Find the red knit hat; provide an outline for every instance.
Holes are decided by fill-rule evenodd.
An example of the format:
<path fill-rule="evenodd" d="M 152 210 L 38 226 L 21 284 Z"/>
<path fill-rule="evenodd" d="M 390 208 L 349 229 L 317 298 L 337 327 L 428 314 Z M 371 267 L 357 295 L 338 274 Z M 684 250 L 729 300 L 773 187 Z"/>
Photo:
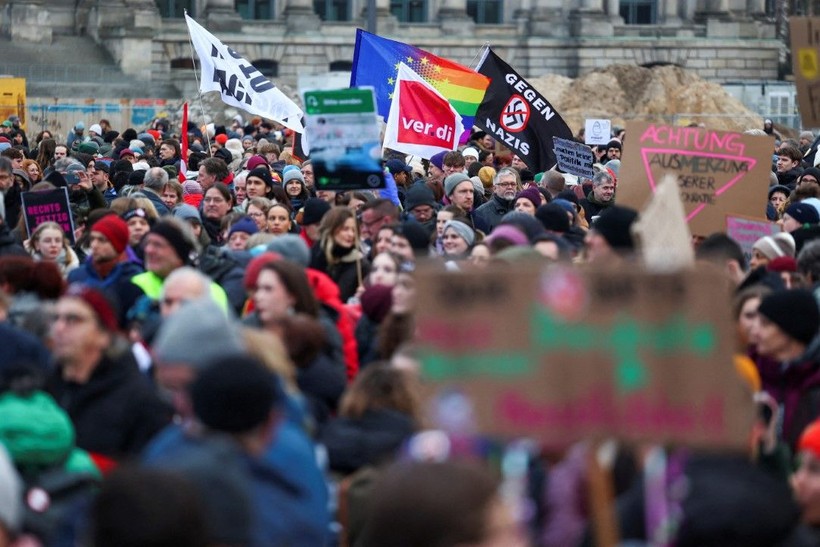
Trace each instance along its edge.
<path fill-rule="evenodd" d="M 115 332 L 119 331 L 118 320 L 111 301 L 100 291 L 87 285 L 79 284 L 72 284 L 68 289 L 65 296 L 79 299 L 85 302 L 93 311 L 97 317 L 101 325 L 107 330 L 111 332 Z"/>
<path fill-rule="evenodd" d="M 820 458 L 820 420 L 816 420 L 805 428 L 801 436 L 798 444 L 798 448 L 800 452 L 807 450 L 813 453 L 815 457 Z"/>
<path fill-rule="evenodd" d="M 229 137 L 225 134 L 219 134 L 214 137 L 214 140 L 221 145 L 223 145 L 227 142 L 228 138 Z"/>
<path fill-rule="evenodd" d="M 256 288 L 256 284 L 260 273 L 264 266 L 269 263 L 274 262 L 281 259 L 281 255 L 270 251 L 266 251 L 251 260 L 245 270 L 244 283 L 245 290 L 251 290 Z"/>
<path fill-rule="evenodd" d="M 128 243 L 129 237 L 129 231 L 127 223 L 115 214 L 109 214 L 99 220 L 91 226 L 91 231 L 96 231 L 103 235 L 112 245 L 118 253 L 122 253 L 125 249 Z"/>

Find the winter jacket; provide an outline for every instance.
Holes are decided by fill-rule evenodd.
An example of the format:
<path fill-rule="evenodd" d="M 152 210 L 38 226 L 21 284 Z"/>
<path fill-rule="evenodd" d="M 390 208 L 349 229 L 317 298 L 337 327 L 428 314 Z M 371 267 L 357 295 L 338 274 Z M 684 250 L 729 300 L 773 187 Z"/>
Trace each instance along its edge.
<path fill-rule="evenodd" d="M 402 413 L 387 409 L 367 410 L 359 419 L 339 417 L 328 422 L 320 434 L 320 442 L 327 448 L 331 470 L 349 474 L 367 465 L 378 465 L 392 458 L 403 442 L 413 435 L 416 428 L 412 418 Z"/>
<path fill-rule="evenodd" d="M 354 329 L 354 323 L 345 305 L 340 298 L 339 287 L 324 273 L 311 268 L 306 268 L 306 275 L 317 299 L 325 306 L 330 308 L 336 312 L 336 319 L 335 324 L 342 341 L 342 349 L 348 380 L 352 380 L 358 372 L 359 366 L 358 349 Z"/>
<path fill-rule="evenodd" d="M 502 217 L 507 213 L 513 210 L 514 200 L 506 200 L 494 193 L 491 198 L 485 203 L 476 209 L 473 216 L 474 222 L 477 222 L 488 229 L 488 235 L 500 222 Z"/>
<path fill-rule="evenodd" d="M 80 384 L 64 379 L 59 367 L 52 373 L 47 384 L 47 390 L 70 417 L 76 429 L 77 447 L 115 459 L 138 453 L 154 435 L 169 423 L 172 416 L 171 408 L 161 400 L 147 378 L 140 372 L 130 349 L 126 349 L 113 357 L 103 356 L 86 383 Z"/>
<path fill-rule="evenodd" d="M 585 198 L 579 200 L 579 205 L 584 209 L 586 221 L 592 222 L 593 217 L 601 214 L 602 211 L 615 204 L 614 198 L 606 203 L 598 201 L 595 197 L 593 192 L 589 192 Z"/>
<path fill-rule="evenodd" d="M 119 327 L 124 328 L 127 322 L 127 312 L 144 293 L 142 289 L 131 281 L 133 277 L 143 272 L 143 268 L 134 262 L 123 261 L 116 265 L 107 277 L 101 279 L 93 264 L 93 260 L 89 257 L 82 266 L 70 272 L 68 276 L 68 283 L 82 283 L 104 291 L 117 300 Z"/>
<path fill-rule="evenodd" d="M 339 288 L 341 302 L 346 302 L 350 298 L 355 295 L 359 285 L 357 266 L 357 259 L 361 262 L 362 279 L 367 276 L 369 269 L 369 264 L 358 249 L 353 249 L 338 258 L 333 262 L 328 261 L 324 248 L 330 243 L 320 240 L 311 249 L 311 258 L 309 266 L 328 275 Z"/>
<path fill-rule="evenodd" d="M 231 251 L 223 247 L 208 245 L 199 256 L 199 269 L 223 289 L 229 304 L 235 313 L 240 314 L 247 297 L 243 282 L 244 278 L 244 268 Z"/>

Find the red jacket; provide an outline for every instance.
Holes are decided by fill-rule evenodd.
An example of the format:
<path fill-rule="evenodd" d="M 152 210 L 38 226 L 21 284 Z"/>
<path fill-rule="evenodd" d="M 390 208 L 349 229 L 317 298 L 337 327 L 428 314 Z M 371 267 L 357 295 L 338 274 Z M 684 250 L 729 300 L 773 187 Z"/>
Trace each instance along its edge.
<path fill-rule="evenodd" d="M 306 272 L 310 284 L 318 300 L 336 311 L 338 315 L 336 326 L 342 338 L 342 347 L 346 368 L 348 381 L 354 379 L 359 368 L 357 343 L 355 337 L 355 325 L 345 305 L 341 300 L 338 286 L 325 273 L 307 267 Z"/>

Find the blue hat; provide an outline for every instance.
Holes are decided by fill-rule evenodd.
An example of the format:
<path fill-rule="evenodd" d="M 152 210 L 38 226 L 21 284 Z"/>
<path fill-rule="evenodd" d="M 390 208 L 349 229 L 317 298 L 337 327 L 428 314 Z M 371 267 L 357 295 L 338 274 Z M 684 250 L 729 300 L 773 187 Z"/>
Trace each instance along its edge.
<path fill-rule="evenodd" d="M 820 215 L 814 206 L 800 202 L 790 204 L 785 210 L 785 214 L 787 214 L 801 224 L 817 224 L 820 220 Z"/>
<path fill-rule="evenodd" d="M 255 221 L 249 217 L 244 217 L 239 220 L 231 226 L 229 233 L 229 237 L 237 232 L 242 232 L 251 235 L 255 234 L 259 231 L 258 227 Z"/>

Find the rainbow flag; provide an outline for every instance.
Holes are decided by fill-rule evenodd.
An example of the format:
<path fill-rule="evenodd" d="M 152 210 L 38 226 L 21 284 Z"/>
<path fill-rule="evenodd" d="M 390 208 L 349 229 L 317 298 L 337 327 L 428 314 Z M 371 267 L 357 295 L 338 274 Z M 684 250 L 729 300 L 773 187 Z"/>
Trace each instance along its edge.
<path fill-rule="evenodd" d="M 463 66 L 408 44 L 391 40 L 357 29 L 356 40 L 350 86 L 372 86 L 375 90 L 378 114 L 386 120 L 388 118 L 399 66 L 402 61 L 444 96 L 462 117 L 462 122 L 467 134 L 472 127 L 475 115 L 483 99 L 490 82 L 489 78 Z"/>

